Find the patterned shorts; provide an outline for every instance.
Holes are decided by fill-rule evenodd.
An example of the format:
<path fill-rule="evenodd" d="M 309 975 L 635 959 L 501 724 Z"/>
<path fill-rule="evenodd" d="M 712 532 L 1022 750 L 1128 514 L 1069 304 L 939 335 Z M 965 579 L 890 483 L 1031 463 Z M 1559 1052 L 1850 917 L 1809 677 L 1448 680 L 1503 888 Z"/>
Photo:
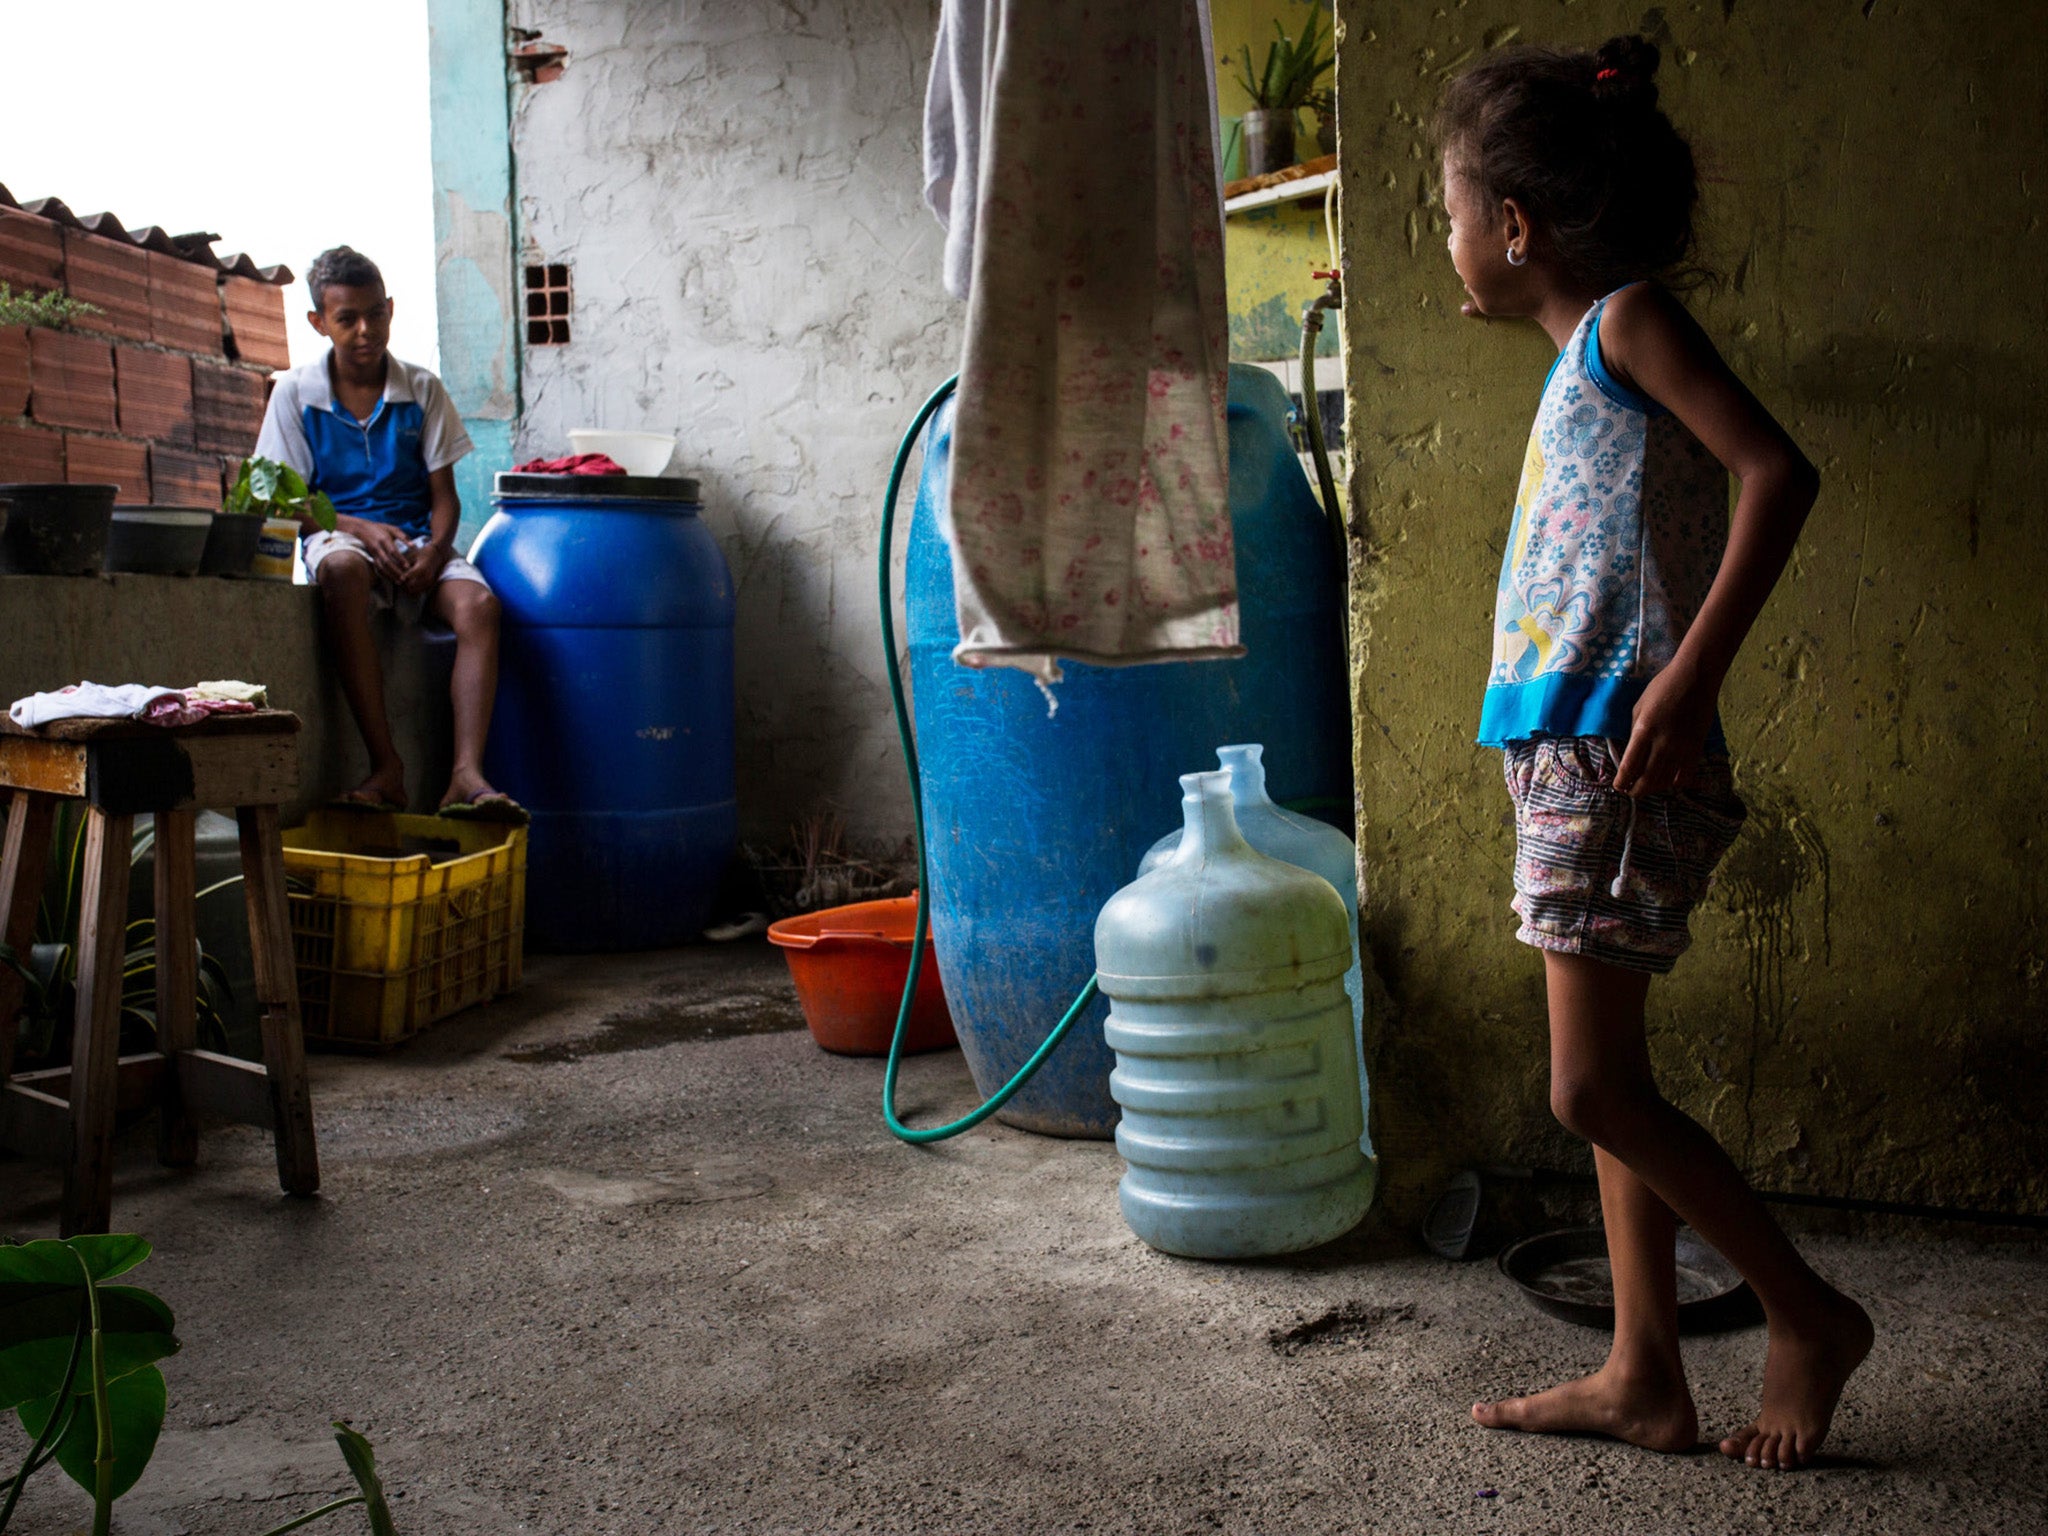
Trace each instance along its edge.
<path fill-rule="evenodd" d="M 1675 791 L 1633 799 L 1612 789 L 1617 760 L 1606 740 L 1596 737 L 1559 737 L 1513 742 L 1504 750 L 1504 771 L 1516 814 L 1515 910 L 1522 920 L 1515 937 L 1539 949 L 1586 956 L 1621 968 L 1664 974 L 1691 943 L 1688 916 L 1709 888 L 1713 870 L 1734 842 L 1746 817 L 1726 756 L 1708 756 L 1687 783 Z"/>

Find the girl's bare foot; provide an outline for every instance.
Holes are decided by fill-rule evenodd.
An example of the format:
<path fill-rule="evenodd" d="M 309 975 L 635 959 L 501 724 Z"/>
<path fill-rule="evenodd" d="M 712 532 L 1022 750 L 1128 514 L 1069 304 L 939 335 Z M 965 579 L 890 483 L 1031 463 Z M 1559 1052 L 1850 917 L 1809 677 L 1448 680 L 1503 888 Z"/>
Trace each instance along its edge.
<path fill-rule="evenodd" d="M 1762 1410 L 1756 1420 L 1721 1442 L 1719 1449 L 1726 1455 L 1765 1469 L 1788 1470 L 1806 1466 L 1823 1442 L 1846 1382 L 1870 1351 L 1875 1333 L 1867 1313 L 1849 1297 L 1830 1291 L 1831 1298 L 1811 1327 L 1772 1326 L 1764 1380 Z"/>
<path fill-rule="evenodd" d="M 1485 1427 L 1547 1433 L 1588 1433 L 1604 1435 L 1663 1453 L 1692 1450 L 1698 1442 L 1698 1424 L 1694 1403 L 1681 1373 L 1624 1373 L 1611 1364 L 1594 1374 L 1533 1395 L 1473 1405 L 1474 1420 Z"/>

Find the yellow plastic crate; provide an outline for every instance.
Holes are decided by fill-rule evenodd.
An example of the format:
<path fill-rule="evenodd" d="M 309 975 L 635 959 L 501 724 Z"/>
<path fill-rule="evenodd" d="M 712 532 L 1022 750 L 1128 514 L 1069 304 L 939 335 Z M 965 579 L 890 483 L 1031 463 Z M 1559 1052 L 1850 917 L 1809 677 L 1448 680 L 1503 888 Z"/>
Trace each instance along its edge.
<path fill-rule="evenodd" d="M 284 831 L 284 863 L 305 1038 L 348 1048 L 382 1049 L 398 1044 L 437 1020 L 514 988 L 521 978 L 527 844 L 526 828 L 431 817 L 319 809 L 301 826 Z"/>

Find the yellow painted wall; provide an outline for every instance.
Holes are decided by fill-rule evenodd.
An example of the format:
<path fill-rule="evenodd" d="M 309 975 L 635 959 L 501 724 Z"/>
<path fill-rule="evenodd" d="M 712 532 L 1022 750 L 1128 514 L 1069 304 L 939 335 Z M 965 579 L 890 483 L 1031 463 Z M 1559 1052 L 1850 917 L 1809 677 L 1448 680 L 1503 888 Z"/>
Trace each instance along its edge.
<path fill-rule="evenodd" d="M 1752 820 L 1695 926 L 1696 948 L 1651 994 L 1652 1047 L 1668 1093 L 1711 1128 L 1764 1187 L 2036 1213 L 2048 1208 L 2048 941 L 2042 934 L 2048 549 L 2042 531 L 2048 285 L 2041 227 L 2048 144 L 2047 45 L 2038 7 L 1984 0 L 1626 5 L 1610 0 L 1475 0 L 1456 6 L 1339 0 L 1347 311 L 1358 774 L 1368 943 L 1394 1005 L 1381 1019 L 1373 1086 L 1391 1202 L 1407 1214 L 1449 1166 L 1505 1158 L 1555 1166 L 1584 1154 L 1548 1117 L 1541 962 L 1511 938 L 1512 827 L 1497 754 L 1472 745 L 1515 473 L 1553 347 L 1534 327 L 1464 321 L 1420 126 L 1448 69 L 1507 36 L 1585 45 L 1646 25 L 1664 50 L 1663 99 L 1703 167 L 1707 254 L 1730 280 L 1693 305 L 1714 340 L 1822 469 L 1826 485 L 1794 562 L 1727 683 L 1724 710 Z"/>
<path fill-rule="evenodd" d="M 1310 209 L 1287 203 L 1232 216 L 1226 222 L 1226 264 L 1232 359 L 1242 361 L 1296 357 L 1299 351 L 1302 308 L 1324 289 L 1310 272 L 1328 266 L 1328 242 L 1320 200 Z M 1217 55 L 1240 63 L 1218 65 L 1219 112 L 1226 117 L 1238 116 L 1253 104 L 1237 81 L 1243 46 L 1251 47 L 1254 69 L 1262 65 L 1278 19 L 1291 36 L 1298 36 L 1308 7 L 1300 0 L 1216 0 L 1211 15 Z M 1302 112 L 1297 125 L 1297 156 L 1304 159 L 1317 156 L 1314 113 Z M 1338 347 L 1335 325 L 1327 325 L 1322 334 L 1317 355 L 1336 356 Z M 1309 0 L 1326 8 L 1326 27 L 1328 0 Z"/>

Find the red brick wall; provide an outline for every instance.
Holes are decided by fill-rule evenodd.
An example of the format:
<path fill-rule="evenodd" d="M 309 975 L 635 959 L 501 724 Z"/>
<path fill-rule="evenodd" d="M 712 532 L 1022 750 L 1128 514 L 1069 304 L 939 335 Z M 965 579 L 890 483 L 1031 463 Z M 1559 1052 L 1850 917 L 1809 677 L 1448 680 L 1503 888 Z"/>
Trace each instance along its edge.
<path fill-rule="evenodd" d="M 189 447 L 194 443 L 193 387 L 193 359 L 179 353 L 152 351 L 124 345 L 115 349 L 117 398 L 119 429 L 123 434 L 155 443 Z"/>
<path fill-rule="evenodd" d="M 221 289 L 233 355 L 242 363 L 268 370 L 290 367 L 283 290 L 245 277 L 229 276 Z"/>
<path fill-rule="evenodd" d="M 27 414 L 30 395 L 29 343 L 27 329 L 19 327 L 0 329 L 0 420 L 19 417 Z"/>
<path fill-rule="evenodd" d="M 0 280 L 19 292 L 61 290 L 100 309 L 64 329 L 0 329 L 0 483 L 46 481 L 117 483 L 121 503 L 216 507 L 260 430 L 270 371 L 289 366 L 284 290 L 9 209 L 0 209 Z"/>
<path fill-rule="evenodd" d="M 0 467 L 4 467 L 7 482 L 61 483 L 64 479 L 63 437 L 60 433 L 35 426 L 14 425 L 0 420 Z"/>
<path fill-rule="evenodd" d="M 103 338 L 44 328 L 30 329 L 30 415 L 35 421 L 48 426 L 88 429 L 110 433 L 117 431 L 118 415 L 112 346 Z"/>
<path fill-rule="evenodd" d="M 6 282 L 15 290 L 45 291 L 62 286 L 64 267 L 62 229 L 54 223 L 0 208 L 0 282 Z"/>
<path fill-rule="evenodd" d="M 224 322 L 218 276 L 201 265 L 149 251 L 147 264 L 152 342 L 190 354 L 215 357 L 223 355 Z"/>

